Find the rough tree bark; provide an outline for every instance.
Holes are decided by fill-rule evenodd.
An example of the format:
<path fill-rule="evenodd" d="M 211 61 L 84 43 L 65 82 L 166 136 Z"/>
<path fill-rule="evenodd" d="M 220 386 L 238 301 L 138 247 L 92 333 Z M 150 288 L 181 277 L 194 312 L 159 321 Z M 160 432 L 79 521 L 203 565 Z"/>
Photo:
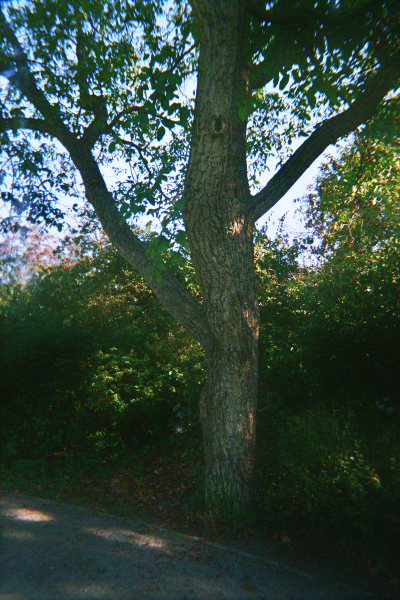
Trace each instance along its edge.
<path fill-rule="evenodd" d="M 246 125 L 238 118 L 238 100 L 247 90 L 248 76 L 243 58 L 243 38 L 244 2 L 195 2 L 194 7 L 201 38 L 198 81 L 192 144 L 185 185 L 185 198 L 186 224 L 191 253 L 213 338 L 213 344 L 207 352 L 207 381 L 201 397 L 200 410 L 206 453 L 206 479 L 205 492 L 208 505 L 219 511 L 237 512 L 250 502 L 254 465 L 254 453 L 257 392 L 257 348 L 259 321 L 253 251 L 253 221 L 246 211 L 250 198 L 246 166 Z"/>

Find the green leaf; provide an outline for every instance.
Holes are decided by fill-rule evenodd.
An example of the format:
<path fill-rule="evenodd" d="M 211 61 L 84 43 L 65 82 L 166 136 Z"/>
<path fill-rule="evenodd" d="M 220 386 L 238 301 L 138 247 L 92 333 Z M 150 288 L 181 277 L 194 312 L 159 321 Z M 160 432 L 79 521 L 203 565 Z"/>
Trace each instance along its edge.
<path fill-rule="evenodd" d="M 200 43 L 200 33 L 197 25 L 195 21 L 193 21 L 191 31 L 193 37 L 196 45 Z"/>
<path fill-rule="evenodd" d="M 171 103 L 168 108 L 168 114 L 170 115 L 174 113 L 175 111 L 180 110 L 180 104 L 175 102 L 173 103 Z"/>
<path fill-rule="evenodd" d="M 179 115 L 180 125 L 185 128 L 188 124 L 189 119 L 190 115 L 190 111 L 188 107 L 186 106 L 181 106 L 179 109 Z"/>
<path fill-rule="evenodd" d="M 161 141 L 164 136 L 166 131 L 164 127 L 162 126 L 161 125 L 157 131 L 157 132 L 156 136 L 158 141 Z"/>
<path fill-rule="evenodd" d="M 139 124 L 142 129 L 146 129 L 148 127 L 149 123 L 149 119 L 148 114 L 145 110 L 141 110 L 138 114 L 137 119 L 138 117 Z"/>
<path fill-rule="evenodd" d="M 306 92 L 308 103 L 311 109 L 314 109 L 316 105 L 316 98 L 315 94 L 313 90 L 310 90 Z"/>
<path fill-rule="evenodd" d="M 187 243 L 187 238 L 186 231 L 182 230 L 178 230 L 178 231 L 175 237 L 176 241 L 180 246 L 185 247 L 186 247 Z"/>
<path fill-rule="evenodd" d="M 286 73 L 282 78 L 279 84 L 279 89 L 282 90 L 286 87 L 289 82 L 289 78 L 290 78 L 288 73 Z"/>

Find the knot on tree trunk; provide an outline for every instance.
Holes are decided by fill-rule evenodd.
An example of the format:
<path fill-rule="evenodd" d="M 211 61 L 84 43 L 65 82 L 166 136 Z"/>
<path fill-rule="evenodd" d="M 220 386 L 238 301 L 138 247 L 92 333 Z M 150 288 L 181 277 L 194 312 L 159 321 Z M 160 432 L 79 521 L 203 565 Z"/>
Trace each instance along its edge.
<path fill-rule="evenodd" d="M 222 116 L 216 115 L 218 116 L 213 116 L 211 119 L 211 132 L 213 136 L 217 136 L 224 135 L 225 133 L 228 129 L 228 123 Z"/>

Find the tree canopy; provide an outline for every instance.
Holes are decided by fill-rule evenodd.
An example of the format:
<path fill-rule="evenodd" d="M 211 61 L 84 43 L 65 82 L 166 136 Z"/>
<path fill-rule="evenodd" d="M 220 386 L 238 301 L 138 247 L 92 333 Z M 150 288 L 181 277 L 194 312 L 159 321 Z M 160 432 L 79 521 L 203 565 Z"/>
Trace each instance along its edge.
<path fill-rule="evenodd" d="M 182 206 L 176 205 L 187 159 L 194 105 L 191 93 L 198 64 L 201 22 L 208 16 L 206 4 L 177 2 L 164 6 L 163 2 L 116 2 L 96 1 L 55 3 L 51 1 L 18 3 L 3 0 L 1 21 L 2 45 L 0 69 L 8 84 L 2 88 L 1 128 L 3 160 L 2 177 L 12 176 L 1 198 L 13 204 L 15 218 L 25 210 L 32 221 L 60 222 L 63 216 L 57 204 L 61 194 L 80 195 L 70 149 L 72 142 L 94 151 L 98 164 L 112 166 L 118 175 L 112 188 L 114 201 L 124 217 L 145 213 L 157 216 L 161 209 L 165 226 L 180 218 Z M 247 2 L 243 27 L 247 35 L 243 53 L 250 66 L 243 97 L 236 96 L 238 120 L 246 121 L 250 181 L 255 184 L 271 156 L 278 156 L 283 163 L 290 153 L 288 144 L 299 136 L 313 135 L 262 190 L 253 185 L 252 209 L 256 219 L 268 211 L 327 146 L 365 122 L 388 91 L 395 89 L 399 70 L 398 20 L 395 2 L 353 1 L 336 5 L 329 1 L 293 3 L 281 0 L 273 3 Z M 13 226 L 13 220 L 5 219 L 3 229 Z M 397 100 L 391 101 L 390 110 L 397 109 Z M 121 177 L 121 162 L 128 168 Z M 160 250 L 167 243 L 159 236 Z M 339 110 L 341 116 L 327 120 Z M 56 139 L 64 146 L 51 144 Z M 183 241 L 182 228 L 178 240 Z"/>

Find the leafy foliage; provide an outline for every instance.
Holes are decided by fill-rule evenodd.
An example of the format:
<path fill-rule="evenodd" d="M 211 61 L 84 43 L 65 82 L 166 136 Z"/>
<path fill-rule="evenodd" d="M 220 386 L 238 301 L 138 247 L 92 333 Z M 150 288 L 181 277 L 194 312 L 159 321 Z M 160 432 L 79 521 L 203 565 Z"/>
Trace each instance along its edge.
<path fill-rule="evenodd" d="M 1 87 L 1 178 L 8 181 L 1 200 L 13 206 L 12 214 L 1 222 L 3 231 L 16 227 L 23 211 L 30 222 L 52 224 L 61 228 L 65 212 L 58 203 L 63 194 L 82 199 L 82 191 L 76 181 L 75 166 L 65 149 L 67 130 L 93 149 L 97 162 L 118 175 L 112 193 L 123 220 L 145 214 L 161 221 L 163 240 L 178 233 L 183 238 L 181 195 L 185 167 L 189 154 L 189 139 L 194 107 L 192 95 L 193 73 L 197 67 L 199 27 L 188 3 L 177 0 L 172 3 L 161 3 L 154 0 L 86 2 L 76 1 L 30 0 L 22 4 L 6 1 L 2 3 L 0 69 L 11 85 Z M 268 158 L 277 157 L 282 164 L 291 153 L 292 142 L 311 133 L 316 124 L 352 101 L 377 65 L 395 61 L 398 48 L 396 33 L 397 6 L 395 0 L 386 0 L 383 4 L 360 0 L 333 5 L 329 0 L 315 2 L 303 0 L 295 5 L 282 1 L 265 6 L 259 2 L 252 2 L 245 21 L 246 42 L 243 50 L 251 66 L 249 76 L 250 89 L 244 98 L 238 91 L 237 104 L 238 118 L 248 122 L 247 145 L 250 181 L 255 187 Z M 62 124 L 64 139 L 54 142 L 53 126 Z M 17 69 L 23 65 L 35 75 L 24 82 Z M 50 114 L 51 127 L 46 121 Z"/>
<path fill-rule="evenodd" d="M 136 452 L 141 446 L 152 444 L 178 443 L 189 434 L 199 436 L 196 402 L 203 376 L 203 356 L 198 348 L 158 305 L 144 284 L 104 240 L 90 242 L 86 239 L 83 244 L 65 248 L 54 266 L 43 265 L 41 273 L 24 286 L 16 289 L 11 302 L 9 293 L 4 296 L 1 307 L 2 362 L 2 389 L 7 391 L 3 397 L 2 410 L 3 423 L 2 454 L 5 461 L 43 459 L 53 462 L 58 455 L 65 458 L 84 454 L 94 469 L 109 455 Z"/>
<path fill-rule="evenodd" d="M 185 245 L 181 222 L 181 206 L 177 205 L 177 197 L 182 184 L 181 168 L 187 156 L 187 140 L 192 114 L 192 103 L 182 99 L 181 87 L 192 67 L 196 52 L 190 37 L 191 23 L 187 7 L 179 3 L 166 9 L 158 2 L 67 2 L 59 6 L 51 0 L 44 2 L 34 0 L 21 6 L 6 2 L 0 26 L 5 41 L 0 58 L 0 68 L 9 74 L 10 57 L 16 53 L 33 69 L 39 89 L 47 92 L 39 111 L 31 97 L 3 86 L 1 92 L 2 109 L 1 116 L 4 124 L 13 123 L 12 127 L 1 131 L 1 152 L 0 173 L 7 190 L 0 193 L 3 201 L 11 204 L 10 216 L 2 220 L 2 230 L 7 231 L 23 225 L 23 216 L 31 223 L 54 224 L 60 229 L 66 212 L 58 202 L 63 195 L 82 201 L 82 190 L 77 183 L 75 167 L 71 158 L 60 143 L 42 137 L 40 111 L 54 104 L 56 116 L 76 136 L 83 135 L 90 146 L 96 143 L 95 153 L 97 162 L 118 175 L 112 192 L 123 221 L 144 214 L 159 220 L 162 232 L 152 238 L 152 251 L 162 253 L 168 246 L 171 235 L 178 233 L 178 243 Z M 10 25 L 21 34 L 19 42 Z"/>
<path fill-rule="evenodd" d="M 306 205 L 308 228 L 304 238 L 291 245 L 283 233 L 273 243 L 261 234 L 257 247 L 256 265 L 261 282 L 260 300 L 262 316 L 260 366 L 258 459 L 259 479 L 257 502 L 259 520 L 269 527 L 272 520 L 298 534 L 312 530 L 372 556 L 397 552 L 398 504 L 400 500 L 399 382 L 398 240 L 398 145 L 360 138 L 326 167 Z M 2 301 L 2 389 L 8 389 L 2 408 L 3 437 L 2 461 L 22 473 L 59 468 L 70 476 L 82 467 L 94 473 L 100 465 L 127 464 L 133 455 L 162 446 L 193 448 L 200 436 L 196 404 L 204 370 L 203 357 L 198 348 L 160 308 L 145 285 L 102 238 L 82 236 L 65 242 L 54 265 L 44 261 L 29 284 L 4 282 Z M 192 268 L 189 262 L 176 273 L 198 295 Z M 304 248 L 315 254 L 314 266 L 300 264 Z"/>
<path fill-rule="evenodd" d="M 325 166 L 312 194 L 304 204 L 308 227 L 303 239 L 292 245 L 283 236 L 274 243 L 262 242 L 258 266 L 263 282 L 261 296 L 262 316 L 261 335 L 259 446 L 260 481 L 259 502 L 264 510 L 298 529 L 314 527 L 331 535 L 334 528 L 344 545 L 357 543 L 367 552 L 385 552 L 384 547 L 398 553 L 397 540 L 392 534 L 398 526 L 400 438 L 399 363 L 400 359 L 399 266 L 399 158 L 397 141 L 391 144 L 369 139 L 364 136 Z M 301 247 L 311 251 L 315 266 L 300 266 Z"/>

